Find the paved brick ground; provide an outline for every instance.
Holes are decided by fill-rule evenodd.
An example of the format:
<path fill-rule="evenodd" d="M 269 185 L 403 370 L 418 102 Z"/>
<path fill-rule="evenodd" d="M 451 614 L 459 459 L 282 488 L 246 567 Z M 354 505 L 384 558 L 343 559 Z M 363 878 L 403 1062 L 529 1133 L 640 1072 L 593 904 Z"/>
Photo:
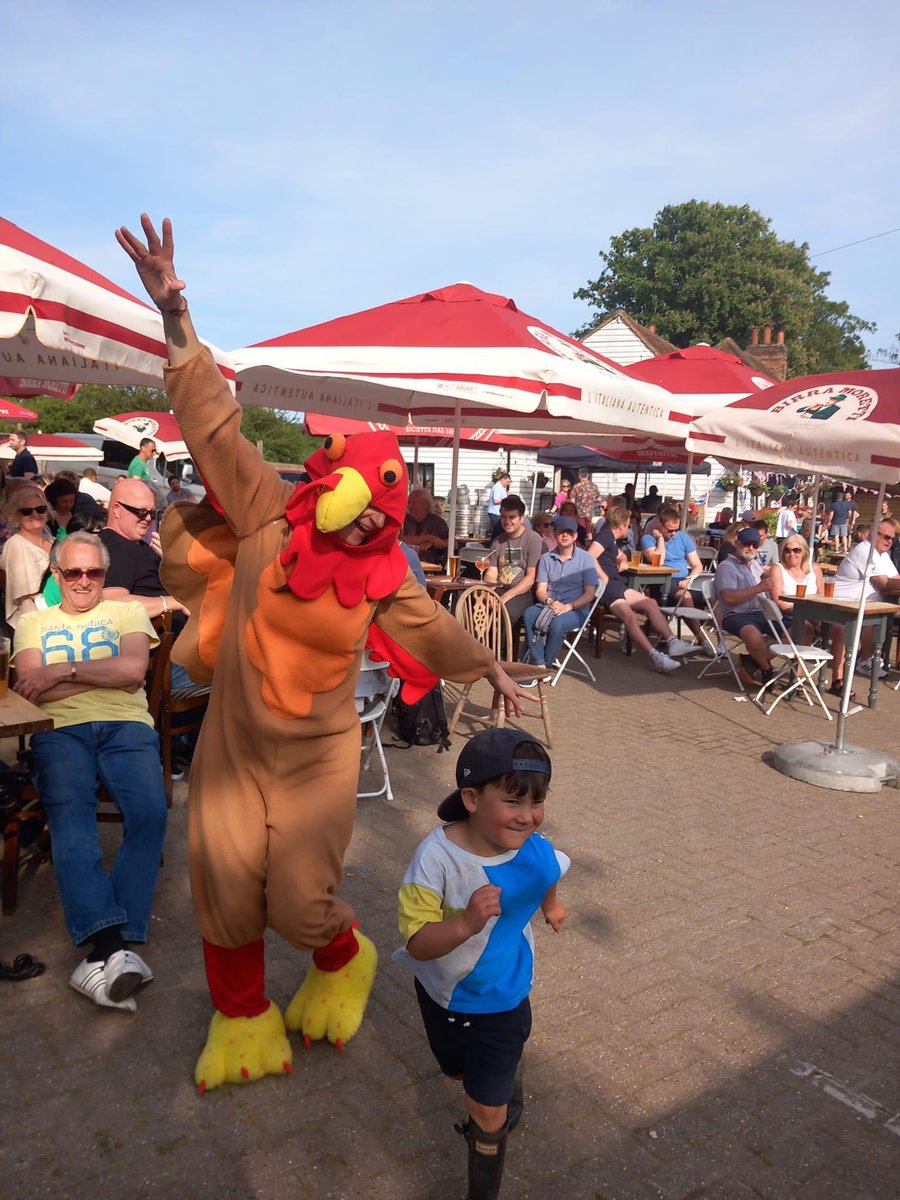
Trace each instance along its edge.
<path fill-rule="evenodd" d="M 895 789 L 865 797 L 816 789 L 782 778 L 765 761 L 779 741 L 828 738 L 834 727 L 798 703 L 768 719 L 719 682 L 697 682 L 691 666 L 670 680 L 656 675 L 637 657 L 628 661 L 609 643 L 595 686 L 569 678 L 552 694 L 556 773 L 545 827 L 574 860 L 563 891 L 571 917 L 561 936 L 539 926 L 535 1031 L 528 1050 L 528 1110 L 511 1144 L 504 1196 L 524 1200 L 895 1200 L 900 1192 L 900 930 L 897 889 L 900 830 Z M 450 1123 L 461 1112 L 457 1087 L 437 1075 L 418 1027 L 409 979 L 388 957 L 395 944 L 394 891 L 412 849 L 434 823 L 434 802 L 450 788 L 453 758 L 420 749 L 390 752 L 397 799 L 362 802 L 344 885 L 383 956 L 366 1024 L 343 1056 L 326 1047 L 296 1048 L 295 1075 L 196 1096 L 190 1077 L 209 1014 L 186 882 L 184 785 L 178 787 L 147 955 L 159 979 L 142 997 L 137 1017 L 96 1010 L 66 986 L 77 956 L 67 941 L 47 865 L 22 878 L 18 914 L 2 923 L 2 958 L 26 949 L 48 962 L 46 976 L 24 984 L 0 984 L 0 1196 L 7 1200 L 119 1197 L 242 1200 L 449 1200 L 463 1196 L 463 1148 Z M 900 698 L 882 686 L 878 710 L 851 719 L 851 741 L 882 748 L 895 747 Z M 272 938 L 269 959 L 272 997 L 286 1003 L 307 962 Z"/>

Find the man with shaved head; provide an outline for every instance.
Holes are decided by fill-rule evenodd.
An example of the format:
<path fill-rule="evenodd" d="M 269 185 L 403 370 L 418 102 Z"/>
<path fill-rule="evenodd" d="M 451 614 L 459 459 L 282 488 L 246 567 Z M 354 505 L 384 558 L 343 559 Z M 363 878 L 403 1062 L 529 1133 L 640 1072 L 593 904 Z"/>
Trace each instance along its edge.
<path fill-rule="evenodd" d="M 142 604 L 151 618 L 168 611 L 185 613 L 183 606 L 166 592 L 159 575 L 161 552 L 158 534 L 152 534 L 149 543 L 143 540 L 155 517 L 157 502 L 154 490 L 138 478 L 119 479 L 114 486 L 109 503 L 107 528 L 99 534 L 110 555 L 110 568 L 106 578 L 105 597 L 114 600 L 135 600 Z"/>

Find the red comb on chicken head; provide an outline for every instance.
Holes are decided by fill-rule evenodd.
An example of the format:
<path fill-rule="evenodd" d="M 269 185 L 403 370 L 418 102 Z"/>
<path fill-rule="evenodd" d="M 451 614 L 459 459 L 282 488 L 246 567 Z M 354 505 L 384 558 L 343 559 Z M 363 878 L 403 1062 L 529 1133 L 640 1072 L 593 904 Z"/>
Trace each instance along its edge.
<path fill-rule="evenodd" d="M 334 435 L 304 464 L 312 482 L 298 486 L 287 507 L 286 516 L 292 526 L 291 542 L 281 557 L 291 591 L 303 599 L 316 599 L 331 585 L 341 606 L 352 609 L 364 600 L 377 601 L 394 592 L 406 574 L 407 561 L 397 542 L 407 509 L 408 477 L 396 436 L 384 431 L 347 436 Z"/>

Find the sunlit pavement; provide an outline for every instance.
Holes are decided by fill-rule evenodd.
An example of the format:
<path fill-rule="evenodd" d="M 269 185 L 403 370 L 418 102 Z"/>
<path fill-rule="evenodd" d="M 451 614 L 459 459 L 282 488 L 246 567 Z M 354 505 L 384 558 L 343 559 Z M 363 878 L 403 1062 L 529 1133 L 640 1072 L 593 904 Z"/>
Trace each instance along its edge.
<path fill-rule="evenodd" d="M 695 665 L 660 677 L 639 654 L 628 660 L 608 641 L 593 685 L 568 677 L 552 693 L 554 779 L 544 829 L 574 860 L 561 889 L 570 917 L 560 936 L 538 924 L 534 1032 L 527 1051 L 526 1117 L 511 1138 L 503 1196 L 543 1200 L 714 1200 L 896 1200 L 900 1170 L 900 938 L 897 895 L 900 824 L 894 788 L 869 797 L 816 789 L 776 775 L 764 758 L 781 741 L 833 738 L 834 725 L 801 702 L 781 705 L 770 719 L 741 701 L 727 679 L 697 682 Z M 388 751 L 396 799 L 362 801 L 343 888 L 382 956 L 365 1026 L 341 1056 L 326 1044 L 305 1050 L 295 1038 L 295 1074 L 197 1096 L 191 1078 L 210 1012 L 186 880 L 186 784 L 177 786 L 147 957 L 158 978 L 140 997 L 138 1016 L 95 1009 L 67 985 L 78 956 L 67 940 L 48 865 L 23 874 L 16 916 L 3 919 L 0 953 L 5 961 L 26 950 L 48 963 L 43 978 L 0 985 L 0 1152 L 0 1197 L 84 1197 L 361 1200 L 456 1200 L 464 1194 L 464 1145 L 451 1126 L 461 1111 L 459 1086 L 439 1077 L 420 1028 L 409 976 L 393 962 L 396 888 L 415 845 L 435 823 L 435 803 L 451 789 L 455 756 L 419 748 Z M 850 719 L 850 741 L 882 749 L 896 748 L 900 697 L 881 684 L 878 709 Z M 309 961 L 273 937 L 269 944 L 270 995 L 284 1005 Z"/>

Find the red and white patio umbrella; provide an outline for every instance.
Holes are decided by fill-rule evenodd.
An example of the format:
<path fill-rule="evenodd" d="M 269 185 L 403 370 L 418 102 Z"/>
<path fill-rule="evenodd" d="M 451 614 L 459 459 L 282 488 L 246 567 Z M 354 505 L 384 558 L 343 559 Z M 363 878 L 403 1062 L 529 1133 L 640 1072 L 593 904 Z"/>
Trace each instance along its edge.
<path fill-rule="evenodd" d="M 72 399 L 78 390 L 78 385 L 58 381 L 27 378 L 8 378 L 0 377 L 0 396 L 10 399 L 30 399 L 42 396 L 47 396 L 67 400 Z"/>
<path fill-rule="evenodd" d="M 0 370 L 5 378 L 96 384 L 162 387 L 166 350 L 161 318 L 158 312 L 82 263 L 0 217 Z M 233 368 L 224 353 L 210 346 L 223 375 L 233 380 Z"/>
<path fill-rule="evenodd" d="M 38 434 L 28 434 L 28 448 L 38 462 L 66 462 L 85 465 L 102 461 L 103 456 L 100 450 L 77 439 L 60 435 Z M 8 442 L 0 443 L 0 460 L 11 460 L 15 454 Z"/>
<path fill-rule="evenodd" d="M 153 438 L 159 451 L 170 461 L 190 457 L 190 452 L 186 446 L 175 416 L 168 412 L 147 411 L 127 413 L 99 419 L 93 425 L 94 432 L 138 449 L 143 438 Z"/>
<path fill-rule="evenodd" d="M 306 418 L 306 427 L 311 436 L 322 437 L 338 433 L 346 435 L 375 431 L 389 431 L 395 433 L 401 444 L 417 443 L 439 447 L 449 447 L 453 445 L 455 431 L 453 427 L 427 426 L 408 423 L 402 427 L 371 421 L 360 421 L 326 416 L 316 413 L 307 413 Z M 493 450 L 510 449 L 532 449 L 546 446 L 545 440 L 523 437 L 487 428 L 460 428 L 460 448 Z"/>
<path fill-rule="evenodd" d="M 687 439 L 687 450 L 743 461 L 760 461 L 785 472 L 832 476 L 857 481 L 873 481 L 881 484 L 875 511 L 880 511 L 885 485 L 900 483 L 900 369 L 843 372 L 797 377 L 698 417 L 692 424 Z M 844 728 L 849 705 L 850 684 L 857 656 L 861 627 L 858 622 L 844 673 L 845 683 L 835 745 L 826 749 L 844 752 Z M 872 541 L 869 558 L 870 565 L 875 545 Z M 865 605 L 865 587 L 859 613 Z"/>
<path fill-rule="evenodd" d="M 514 301 L 461 282 L 321 324 L 232 352 L 241 403 L 308 411 L 405 426 L 411 418 L 421 425 L 493 427 L 543 437 L 553 432 L 576 433 L 635 431 L 669 435 L 688 426 L 693 411 L 662 389 L 631 378 L 616 365 L 575 340 L 519 310 Z"/>
<path fill-rule="evenodd" d="M 0 420 L 18 422 L 32 422 L 38 420 L 38 414 L 7 399 L 0 399 Z M 0 396 L 5 395 L 0 388 Z M 0 379 L 0 383 L 4 382 Z"/>
<path fill-rule="evenodd" d="M 687 450 L 737 461 L 764 463 L 784 472 L 813 474 L 824 473 L 845 479 L 895 483 L 900 479 L 900 369 L 857 371 L 797 377 L 699 416 L 688 429 Z"/>
<path fill-rule="evenodd" d="M 733 402 L 745 395 L 770 388 L 776 382 L 772 377 L 747 367 L 738 356 L 701 343 L 690 347 L 627 365 L 622 369 L 634 378 L 661 386 L 673 394 L 690 399 L 693 410 L 697 415 Z"/>

